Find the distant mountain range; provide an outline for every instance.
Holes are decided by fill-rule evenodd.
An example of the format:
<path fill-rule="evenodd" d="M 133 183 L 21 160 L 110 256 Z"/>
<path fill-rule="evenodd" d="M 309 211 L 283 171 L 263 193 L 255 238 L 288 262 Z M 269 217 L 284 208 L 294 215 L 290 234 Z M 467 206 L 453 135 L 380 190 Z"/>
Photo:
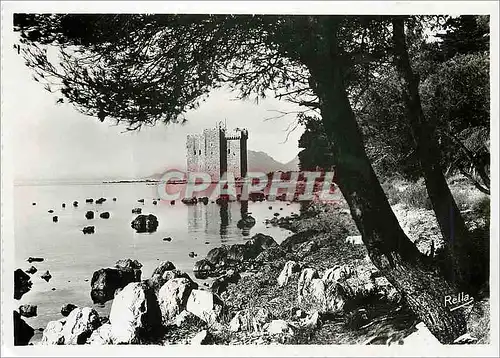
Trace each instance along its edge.
<path fill-rule="evenodd" d="M 293 159 L 287 163 L 282 163 L 276 160 L 270 156 L 266 153 L 261 151 L 256 151 L 248 150 L 248 171 L 257 171 L 266 173 L 270 172 L 279 171 L 299 171 L 299 160 L 297 156 Z M 144 178 L 147 179 L 152 179 L 159 180 L 163 175 L 163 173 L 156 173 Z"/>

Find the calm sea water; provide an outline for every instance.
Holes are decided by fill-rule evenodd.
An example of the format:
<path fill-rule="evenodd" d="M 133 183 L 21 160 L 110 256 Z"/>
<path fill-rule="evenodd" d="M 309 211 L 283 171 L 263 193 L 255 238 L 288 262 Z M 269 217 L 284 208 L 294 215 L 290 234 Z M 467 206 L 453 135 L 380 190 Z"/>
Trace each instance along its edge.
<path fill-rule="evenodd" d="M 239 202 L 229 203 L 227 210 L 214 203 L 187 206 L 178 201 L 175 205 L 161 201 L 153 205 L 153 198 L 157 198 L 156 186 L 142 183 L 97 184 L 80 183 L 72 184 L 16 186 L 14 190 L 15 254 L 16 268 L 27 269 L 33 264 L 39 271 L 32 276 L 33 288 L 20 299 L 18 304 L 33 304 L 38 306 L 38 317 L 24 318 L 35 329 L 46 326 L 48 321 L 61 318 L 60 310 L 62 305 L 68 303 L 95 308 L 100 314 L 108 315 L 111 301 L 102 306 L 93 305 L 90 296 L 90 282 L 93 272 L 103 267 L 112 266 L 118 260 L 124 258 L 136 259 L 143 264 L 143 278 L 149 277 L 159 261 L 170 260 L 180 269 L 194 277 L 192 270 L 195 261 L 204 257 L 209 250 L 222 244 L 242 243 L 258 232 L 273 236 L 276 241 L 280 242 L 290 235 L 289 231 L 274 227 L 266 227 L 264 221 L 278 211 L 283 217 L 299 210 L 298 204 L 279 202 L 249 202 L 247 211 L 256 219 L 256 225 L 248 232 L 242 232 L 236 225 L 244 209 Z M 160 222 L 156 233 L 136 234 L 129 224 L 137 215 L 130 213 L 133 207 L 141 207 L 143 214 L 155 214 Z M 102 205 L 85 203 L 85 198 L 108 198 Z M 94 225 L 96 232 L 92 235 L 84 235 L 81 230 L 86 225 Z M 30 256 L 44 257 L 44 261 L 30 264 L 25 260 Z M 48 269 L 53 277 L 48 283 L 39 277 Z M 97 211 L 94 219 L 88 221 L 84 215 L 89 210 Z M 110 211 L 110 219 L 100 219 L 99 212 Z M 188 255 L 192 250 L 199 256 L 191 259 Z M 52 222 L 52 215 L 57 215 L 60 220 L 56 223 Z M 71 205 L 76 199 L 80 205 L 76 208 Z M 172 237 L 172 242 L 162 241 L 166 237 Z M 142 204 L 136 201 L 143 198 L 146 202 Z M 40 339 L 40 332 L 33 340 Z M 54 210 L 54 214 L 48 213 L 50 209 Z M 62 208 L 62 203 L 66 203 L 66 208 Z M 117 198 L 116 202 L 111 201 L 113 197 Z"/>

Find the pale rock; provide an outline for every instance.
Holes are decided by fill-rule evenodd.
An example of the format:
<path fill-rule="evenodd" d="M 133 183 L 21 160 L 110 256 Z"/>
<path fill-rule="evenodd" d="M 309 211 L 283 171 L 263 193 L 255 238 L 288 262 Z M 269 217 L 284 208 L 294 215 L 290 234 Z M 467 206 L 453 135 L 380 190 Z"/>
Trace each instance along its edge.
<path fill-rule="evenodd" d="M 206 345 L 211 343 L 212 338 L 210 334 L 207 330 L 202 330 L 193 337 L 190 342 L 192 346 L 193 345 Z"/>
<path fill-rule="evenodd" d="M 290 279 L 293 273 L 297 272 L 300 270 L 300 266 L 294 261 L 289 260 L 285 263 L 284 267 L 279 276 L 277 280 L 279 286 L 281 287 L 286 285 Z"/>
<path fill-rule="evenodd" d="M 104 324 L 92 333 L 88 341 L 89 344 L 94 345 L 109 345 L 113 343 L 112 337 L 111 334 L 112 327 L 109 323 L 105 323 L 107 324 Z"/>
<path fill-rule="evenodd" d="M 403 339 L 403 343 L 405 346 L 416 347 L 416 348 L 427 347 L 427 348 L 443 345 L 439 341 L 430 331 L 423 322 L 419 322 L 416 326 L 417 331 L 412 333 L 408 336 Z"/>
<path fill-rule="evenodd" d="M 307 328 L 312 329 L 317 328 L 320 324 L 319 312 L 316 311 L 316 312 L 301 320 L 300 319 L 300 324 L 303 328 Z"/>
<path fill-rule="evenodd" d="M 212 292 L 196 289 L 192 290 L 187 302 L 186 306 L 186 310 L 192 313 L 210 325 L 216 323 L 218 320 L 222 311 L 222 302 Z"/>
<path fill-rule="evenodd" d="M 303 270 L 302 271 L 299 277 L 298 284 L 298 292 L 299 302 L 301 298 L 307 291 L 312 279 L 317 278 L 319 277 L 317 272 L 315 269 L 311 268 L 307 268 Z"/>
<path fill-rule="evenodd" d="M 123 343 L 138 343 L 142 337 L 149 337 L 161 323 L 161 313 L 154 293 L 154 289 L 144 283 L 129 283 L 115 298 L 112 305 L 109 319 L 112 327 L 111 334 L 114 343 L 118 344 Z"/>
<path fill-rule="evenodd" d="M 87 307 L 82 308 L 76 308 L 69 314 L 64 325 L 63 331 L 64 339 L 64 344 L 68 345 L 85 344 L 87 340 L 95 329 L 96 329 L 101 325 L 98 313 L 94 309 Z"/>
<path fill-rule="evenodd" d="M 353 245 L 362 245 L 364 244 L 361 235 L 358 235 L 354 236 L 347 236 L 345 240 L 346 243 Z"/>
<path fill-rule="evenodd" d="M 478 341 L 477 338 L 473 337 L 468 333 L 465 334 L 457 338 L 453 343 L 456 344 L 474 344 Z"/>
<path fill-rule="evenodd" d="M 185 278 L 175 278 L 166 282 L 160 289 L 157 296 L 160 309 L 162 316 L 162 320 L 164 324 L 168 324 L 172 322 L 178 314 L 184 310 L 191 291 L 193 288 L 192 281 Z"/>
<path fill-rule="evenodd" d="M 43 345 L 63 345 L 65 340 L 63 332 L 64 326 L 66 322 L 66 318 L 55 321 L 50 321 L 47 325 L 43 332 L 41 343 Z"/>
<path fill-rule="evenodd" d="M 286 321 L 282 320 L 273 320 L 268 324 L 267 328 L 267 332 L 272 335 L 283 334 L 289 335 L 293 335 L 293 331 L 292 328 Z"/>

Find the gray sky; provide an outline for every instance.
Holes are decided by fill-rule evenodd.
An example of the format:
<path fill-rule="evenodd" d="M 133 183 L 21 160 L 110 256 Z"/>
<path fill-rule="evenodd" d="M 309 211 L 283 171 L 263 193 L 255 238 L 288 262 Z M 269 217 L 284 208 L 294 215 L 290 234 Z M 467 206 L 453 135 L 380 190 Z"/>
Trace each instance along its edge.
<path fill-rule="evenodd" d="M 8 121 L 13 146 L 14 180 L 102 178 L 140 177 L 163 171 L 168 167 L 185 168 L 185 142 L 187 134 L 201 132 L 203 128 L 215 126 L 218 121 L 227 119 L 228 128 L 243 127 L 249 128 L 249 150 L 263 151 L 279 161 L 288 162 L 298 154 L 298 139 L 303 131 L 301 127 L 293 132 L 285 143 L 287 126 L 296 118 L 293 114 L 280 119 L 264 120 L 277 114 L 273 110 L 296 110 L 291 104 L 273 99 L 265 100 L 257 105 L 250 101 L 234 101 L 235 94 L 225 91 L 217 92 L 196 110 L 187 113 L 188 124 L 182 125 L 158 125 L 153 128 L 145 128 L 139 132 L 124 132 L 124 126 L 117 127 L 106 121 L 102 123 L 95 118 L 82 115 L 69 104 L 56 105 L 56 101 L 60 96 L 45 91 L 42 84 L 33 81 L 31 70 L 25 66 L 23 58 L 10 47 L 5 47 L 3 82 L 4 100 L 4 120 Z"/>

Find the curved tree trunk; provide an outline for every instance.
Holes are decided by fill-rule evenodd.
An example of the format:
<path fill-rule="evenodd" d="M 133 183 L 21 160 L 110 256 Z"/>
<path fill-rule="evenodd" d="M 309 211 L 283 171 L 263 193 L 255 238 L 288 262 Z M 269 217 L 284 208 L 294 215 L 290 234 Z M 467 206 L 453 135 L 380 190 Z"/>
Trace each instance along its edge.
<path fill-rule="evenodd" d="M 401 229 L 369 161 L 364 148 L 361 134 L 352 111 L 343 82 L 343 70 L 338 56 L 335 19 L 324 19 L 324 37 L 318 41 L 318 52 L 306 62 L 315 83 L 314 89 L 320 100 L 320 107 L 325 131 L 333 144 L 337 182 L 350 208 L 352 216 L 361 234 L 373 263 L 405 297 L 410 307 L 442 343 L 449 343 L 465 332 L 466 322 L 463 313 L 460 309 L 452 311 L 445 304 L 445 296 L 456 293 L 455 288 L 430 266 Z"/>
<path fill-rule="evenodd" d="M 424 177 L 427 191 L 443 236 L 447 244 L 446 250 L 442 264 L 442 270 L 447 280 L 455 283 L 462 290 L 472 294 L 476 294 L 481 284 L 487 279 L 484 264 L 489 262 L 488 256 L 482 259 L 478 257 L 479 253 L 474 246 L 459 209 L 453 197 L 443 174 L 440 164 L 440 151 L 434 136 L 435 130 L 426 119 L 423 113 L 418 88 L 418 79 L 413 72 L 410 63 L 404 33 L 404 19 L 396 16 L 393 20 L 393 32 L 394 48 L 396 55 L 396 66 L 401 77 L 403 95 L 409 122 L 411 128 Z"/>

